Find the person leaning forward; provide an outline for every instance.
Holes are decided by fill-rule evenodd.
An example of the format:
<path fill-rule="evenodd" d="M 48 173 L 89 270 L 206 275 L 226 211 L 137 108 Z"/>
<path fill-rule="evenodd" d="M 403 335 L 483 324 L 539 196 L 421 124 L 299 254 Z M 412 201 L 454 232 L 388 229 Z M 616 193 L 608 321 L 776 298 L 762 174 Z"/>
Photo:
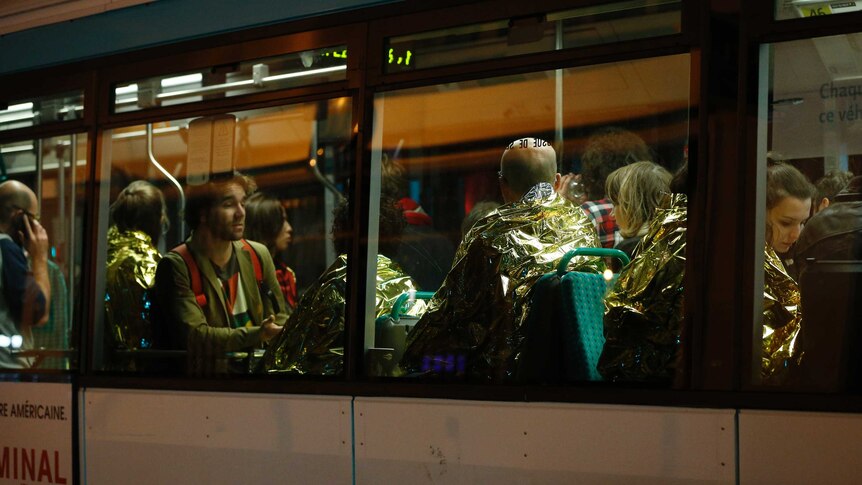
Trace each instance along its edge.
<path fill-rule="evenodd" d="M 524 137 L 509 145 L 501 157 L 500 186 L 505 203 L 477 222 L 464 237 L 456 253 L 454 262 L 441 287 L 428 304 L 428 310 L 410 333 L 401 366 L 409 374 L 423 373 L 437 375 L 452 374 L 478 380 L 507 380 L 514 377 L 525 336 L 530 290 L 540 276 L 553 270 L 567 251 L 580 247 L 598 247 L 599 243 L 594 226 L 581 209 L 571 204 L 555 191 L 560 182 L 555 151 L 545 140 Z M 579 269 L 596 272 L 600 263 L 598 259 L 575 258 L 574 263 Z"/>
<path fill-rule="evenodd" d="M 244 200 L 254 189 L 253 181 L 243 176 L 235 175 L 213 180 L 203 185 L 189 188 L 184 221 L 192 228 L 192 234 L 186 242 L 165 255 L 159 263 L 156 273 L 156 300 L 159 307 L 158 313 L 165 321 L 173 348 L 188 350 L 189 372 L 203 374 L 229 371 L 229 352 L 250 351 L 277 335 L 287 318 L 284 301 L 279 290 L 274 265 L 266 247 L 258 243 L 242 239 L 245 220 Z M 193 289 L 192 264 L 197 267 L 200 278 L 200 294 Z M 255 270 L 255 261 L 259 262 L 259 269 Z"/>

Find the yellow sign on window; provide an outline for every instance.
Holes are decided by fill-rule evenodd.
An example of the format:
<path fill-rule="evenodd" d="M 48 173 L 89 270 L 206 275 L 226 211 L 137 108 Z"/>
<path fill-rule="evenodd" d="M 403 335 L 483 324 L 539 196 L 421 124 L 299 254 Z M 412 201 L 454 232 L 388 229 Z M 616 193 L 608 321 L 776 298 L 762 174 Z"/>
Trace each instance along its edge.
<path fill-rule="evenodd" d="M 804 17 L 812 17 L 817 16 L 828 15 L 832 14 L 831 8 L 828 4 L 824 5 L 821 4 L 808 7 L 801 7 L 800 9 Z"/>

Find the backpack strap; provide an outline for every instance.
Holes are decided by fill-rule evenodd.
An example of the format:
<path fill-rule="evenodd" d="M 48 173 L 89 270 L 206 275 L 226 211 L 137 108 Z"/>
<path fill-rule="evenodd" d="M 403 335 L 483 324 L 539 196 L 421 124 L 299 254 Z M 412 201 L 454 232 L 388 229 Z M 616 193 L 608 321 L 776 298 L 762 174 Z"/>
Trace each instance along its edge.
<path fill-rule="evenodd" d="M 186 263 L 190 277 L 192 290 L 195 295 L 195 299 L 198 305 L 203 308 L 207 305 L 207 298 L 203 291 L 202 282 L 199 269 L 193 257 L 188 249 L 187 245 L 184 243 L 170 250 L 180 255 Z"/>
<path fill-rule="evenodd" d="M 203 291 L 203 287 L 200 272 L 196 263 L 185 242 L 172 249 L 171 251 L 180 255 L 186 263 L 189 272 L 191 285 L 197 304 L 203 309 L 207 303 L 207 298 Z M 256 280 L 259 286 L 263 280 L 262 269 L 259 257 L 256 252 L 246 240 L 242 239 L 243 250 L 249 253 L 254 271 Z"/>
<path fill-rule="evenodd" d="M 259 257 L 256 252 L 249 243 L 245 239 L 241 239 L 243 246 L 243 250 L 249 253 L 252 263 L 255 275 L 256 280 L 259 286 L 262 281 L 263 277 L 262 273 L 262 269 Z"/>

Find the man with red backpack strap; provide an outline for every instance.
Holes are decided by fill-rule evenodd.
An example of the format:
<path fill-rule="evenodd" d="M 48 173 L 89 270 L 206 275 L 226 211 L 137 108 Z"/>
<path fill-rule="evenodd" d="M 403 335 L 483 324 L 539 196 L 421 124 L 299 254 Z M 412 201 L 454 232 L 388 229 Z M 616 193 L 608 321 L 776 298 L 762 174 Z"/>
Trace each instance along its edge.
<path fill-rule="evenodd" d="M 221 373 L 231 371 L 247 371 L 247 367 L 231 355 L 236 351 L 251 352 L 278 334 L 287 318 L 284 301 L 279 288 L 272 260 L 265 245 L 243 239 L 245 216 L 244 200 L 256 189 L 252 180 L 239 174 L 229 174 L 215 177 L 204 185 L 188 187 L 184 220 L 193 231 L 187 241 L 173 249 L 162 258 L 157 268 L 155 290 L 159 316 L 174 349 L 187 349 L 189 372 L 196 374 Z"/>

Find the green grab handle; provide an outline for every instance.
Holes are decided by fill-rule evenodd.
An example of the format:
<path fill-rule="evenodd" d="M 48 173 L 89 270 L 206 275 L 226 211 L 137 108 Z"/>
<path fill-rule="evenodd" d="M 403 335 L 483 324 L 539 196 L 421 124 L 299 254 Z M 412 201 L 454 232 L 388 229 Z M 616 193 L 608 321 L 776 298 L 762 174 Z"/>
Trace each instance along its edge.
<path fill-rule="evenodd" d="M 402 308 L 405 302 L 409 299 L 412 292 L 403 293 L 398 297 L 393 305 L 391 315 L 396 322 L 400 320 Z M 422 299 L 427 300 L 432 298 L 435 292 L 421 291 L 415 291 L 415 299 Z"/>
<path fill-rule="evenodd" d="M 589 247 L 587 248 L 579 248 L 568 251 L 560 261 L 557 270 L 557 276 L 563 276 L 567 271 L 567 267 L 571 259 L 576 256 L 587 256 L 610 257 L 619 259 L 625 267 L 630 261 L 630 259 L 626 253 L 618 249 L 600 248 L 595 248 Z"/>

